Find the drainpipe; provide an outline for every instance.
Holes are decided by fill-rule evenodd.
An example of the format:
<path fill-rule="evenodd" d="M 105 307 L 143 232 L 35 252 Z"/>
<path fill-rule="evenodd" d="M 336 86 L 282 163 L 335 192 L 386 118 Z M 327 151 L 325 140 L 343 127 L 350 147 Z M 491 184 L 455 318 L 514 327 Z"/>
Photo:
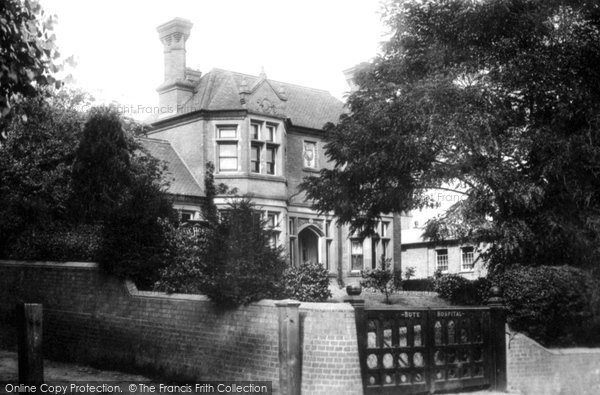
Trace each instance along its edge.
<path fill-rule="evenodd" d="M 339 287 L 344 285 L 343 278 L 343 266 L 342 262 L 343 256 L 343 246 L 342 229 L 340 225 L 337 225 L 337 242 L 338 248 L 337 271 L 337 278 Z"/>

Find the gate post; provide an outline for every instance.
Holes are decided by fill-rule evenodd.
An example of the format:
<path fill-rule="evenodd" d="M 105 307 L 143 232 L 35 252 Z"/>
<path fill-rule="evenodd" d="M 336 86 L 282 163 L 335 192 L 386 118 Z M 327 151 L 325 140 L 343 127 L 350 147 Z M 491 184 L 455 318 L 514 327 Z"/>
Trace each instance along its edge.
<path fill-rule="evenodd" d="M 501 289 L 495 286 L 490 289 L 490 297 L 488 300 L 488 306 L 490 307 L 491 335 L 491 341 L 493 354 L 492 357 L 492 390 L 505 391 L 507 386 L 507 373 L 506 336 L 506 318 L 505 309 L 501 295 Z"/>
<path fill-rule="evenodd" d="M 42 340 L 42 321 L 43 315 L 42 308 L 42 304 L 24 303 L 18 303 L 17 308 L 18 361 L 18 369 L 19 383 L 24 384 L 41 384 L 43 381 L 43 363 Z"/>
<path fill-rule="evenodd" d="M 301 391 L 301 376 L 300 353 L 300 331 L 299 308 L 300 302 L 293 300 L 283 300 L 276 303 L 278 310 L 279 365 L 279 375 L 280 393 L 288 395 L 300 395 Z"/>
<path fill-rule="evenodd" d="M 359 283 L 346 286 L 348 297 L 343 300 L 350 304 L 354 309 L 356 331 L 358 351 L 361 373 L 361 380 L 363 392 L 365 394 L 365 384 L 367 367 L 366 362 L 367 335 L 365 305 L 365 300 L 357 297 L 361 294 L 362 288 Z"/>

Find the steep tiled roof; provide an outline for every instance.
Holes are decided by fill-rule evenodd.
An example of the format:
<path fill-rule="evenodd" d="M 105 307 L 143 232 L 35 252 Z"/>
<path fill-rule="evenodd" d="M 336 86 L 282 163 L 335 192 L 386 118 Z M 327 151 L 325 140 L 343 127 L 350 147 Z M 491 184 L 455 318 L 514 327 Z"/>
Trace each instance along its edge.
<path fill-rule="evenodd" d="M 270 80 L 263 76 L 254 76 L 218 69 L 214 69 L 202 76 L 198 83 L 196 92 L 184 107 L 188 109 L 199 110 L 242 110 L 246 109 L 255 112 L 270 114 L 289 119 L 293 125 L 315 129 L 322 129 L 327 122 L 337 122 L 344 109 L 344 104 L 326 91 Z"/>
<path fill-rule="evenodd" d="M 194 178 L 180 157 L 168 141 L 149 138 L 139 138 L 140 143 L 145 147 L 152 156 L 167 163 L 168 170 L 165 174 L 166 181 L 170 183 L 168 190 L 170 194 L 190 196 L 200 197 L 204 196 L 203 190 Z"/>

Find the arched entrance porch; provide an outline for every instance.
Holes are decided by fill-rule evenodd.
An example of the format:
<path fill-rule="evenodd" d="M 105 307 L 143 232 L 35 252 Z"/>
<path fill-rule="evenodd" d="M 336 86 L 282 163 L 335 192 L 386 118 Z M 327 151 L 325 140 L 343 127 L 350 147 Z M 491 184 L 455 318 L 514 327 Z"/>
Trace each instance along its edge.
<path fill-rule="evenodd" d="M 309 261 L 316 263 L 320 263 L 320 248 L 321 250 L 320 240 L 323 235 L 320 229 L 313 225 L 309 225 L 299 231 L 298 236 L 298 241 L 300 264 Z"/>

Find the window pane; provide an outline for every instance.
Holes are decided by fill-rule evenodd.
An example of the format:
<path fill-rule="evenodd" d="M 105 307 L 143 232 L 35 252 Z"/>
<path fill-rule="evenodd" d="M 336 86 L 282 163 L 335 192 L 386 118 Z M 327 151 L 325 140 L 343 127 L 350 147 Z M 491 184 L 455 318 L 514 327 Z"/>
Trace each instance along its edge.
<path fill-rule="evenodd" d="M 260 147 L 256 146 L 252 146 L 251 149 L 251 171 L 257 173 L 260 171 Z"/>
<path fill-rule="evenodd" d="M 251 149 L 251 160 L 256 161 L 260 160 L 259 159 L 259 147 L 255 146 L 252 146 Z"/>
<path fill-rule="evenodd" d="M 326 267 L 329 271 L 330 268 L 331 258 L 330 259 L 331 251 L 332 247 L 331 249 L 332 242 L 331 240 L 327 240 L 326 245 L 325 260 L 326 258 Z"/>
<path fill-rule="evenodd" d="M 437 268 L 438 270 L 443 272 L 448 271 L 448 253 L 447 249 L 443 249 L 445 250 L 437 250 Z"/>
<path fill-rule="evenodd" d="M 236 128 L 220 128 L 219 131 L 219 138 L 236 138 L 237 134 L 236 132 Z"/>
<path fill-rule="evenodd" d="M 224 171 L 228 171 L 237 170 L 237 158 L 220 158 L 219 161 L 219 170 Z"/>
<path fill-rule="evenodd" d="M 275 127 L 271 125 L 268 125 L 266 128 L 265 136 L 265 140 L 270 141 L 274 141 L 275 133 Z"/>
<path fill-rule="evenodd" d="M 351 270 L 362 270 L 363 268 L 363 259 L 362 255 L 352 255 L 352 266 Z"/>
<path fill-rule="evenodd" d="M 465 247 L 463 248 L 462 249 L 462 270 L 472 270 L 474 266 L 474 251 L 473 247 Z"/>
<path fill-rule="evenodd" d="M 276 247 L 278 246 L 278 240 L 279 236 L 277 232 L 272 232 L 274 233 L 269 236 L 269 239 L 271 246 L 275 248 Z"/>
<path fill-rule="evenodd" d="M 251 139 L 255 139 L 255 140 L 259 139 L 260 124 L 251 124 Z"/>
<path fill-rule="evenodd" d="M 388 236 L 388 232 L 389 222 L 382 222 L 382 232 L 381 236 L 383 237 L 387 237 Z"/>
<path fill-rule="evenodd" d="M 353 255 L 360 254 L 362 255 L 363 253 L 363 246 L 361 242 L 357 241 L 352 241 L 352 253 Z"/>
<path fill-rule="evenodd" d="M 267 226 L 272 227 L 272 228 L 276 226 L 278 221 L 277 220 L 277 214 L 275 213 L 268 213 L 267 216 Z"/>
<path fill-rule="evenodd" d="M 363 270 L 363 243 L 358 240 L 353 240 L 351 243 L 351 270 Z"/>
<path fill-rule="evenodd" d="M 275 172 L 275 154 L 276 150 L 272 147 L 268 147 L 267 150 L 267 156 L 266 160 L 267 168 L 267 173 L 270 174 L 274 174 Z"/>
<path fill-rule="evenodd" d="M 181 211 L 181 221 L 183 222 L 188 221 L 192 219 L 194 215 L 194 212 L 185 210 L 186 211 Z"/>
<path fill-rule="evenodd" d="M 221 158 L 224 157 L 237 157 L 237 145 L 238 144 L 235 143 L 231 144 L 219 144 L 219 155 Z"/>

